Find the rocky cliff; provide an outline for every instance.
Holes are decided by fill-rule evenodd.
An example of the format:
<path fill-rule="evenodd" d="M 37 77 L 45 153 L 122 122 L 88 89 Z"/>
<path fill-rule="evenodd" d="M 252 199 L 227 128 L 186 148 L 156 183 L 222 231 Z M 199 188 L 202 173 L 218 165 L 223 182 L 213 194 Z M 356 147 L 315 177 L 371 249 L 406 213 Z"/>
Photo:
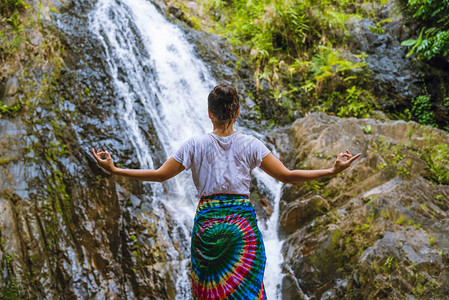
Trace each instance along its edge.
<path fill-rule="evenodd" d="M 286 133 L 290 138 L 287 142 L 281 133 L 278 137 L 280 149 L 284 150 L 285 160 L 291 167 L 313 169 L 330 167 L 338 153 L 347 149 L 354 153 L 362 152 L 362 156 L 352 167 L 335 177 L 299 185 L 286 185 L 282 196 L 280 226 L 285 235 L 286 241 L 283 248 L 285 277 L 283 286 L 285 299 L 298 299 L 305 294 L 312 299 L 383 299 L 387 298 L 404 299 L 443 299 L 449 292 L 448 262 L 449 256 L 448 229 L 449 197 L 449 133 L 412 122 L 394 121 L 387 122 L 374 119 L 342 119 L 320 113 L 314 113 L 296 121 Z"/>
<path fill-rule="evenodd" d="M 86 3 L 70 2 L 66 4 L 35 1 L 17 15 L 17 29 L 6 22 L 2 24 L 2 30 L 21 35 L 22 39 L 16 51 L 2 57 L 2 103 L 4 109 L 0 118 L 0 254 L 2 274 L 0 278 L 1 299 L 124 299 L 128 298 L 173 299 L 179 265 L 184 263 L 183 250 L 170 235 L 179 235 L 170 214 L 165 214 L 164 209 L 148 209 L 148 187 L 139 182 L 114 178 L 100 170 L 88 152 L 93 145 L 114 149 L 115 155 L 129 160 L 128 167 L 138 166 L 133 154 L 122 144 L 127 137 L 119 132 L 118 113 L 110 103 L 114 93 L 100 60 L 95 54 L 95 41 L 89 40 L 82 34 L 86 32 L 86 12 L 93 7 Z M 70 26 L 65 33 L 56 25 L 57 21 L 77 26 L 77 35 L 70 35 Z M 148 137 L 153 139 L 154 130 L 147 128 Z"/>

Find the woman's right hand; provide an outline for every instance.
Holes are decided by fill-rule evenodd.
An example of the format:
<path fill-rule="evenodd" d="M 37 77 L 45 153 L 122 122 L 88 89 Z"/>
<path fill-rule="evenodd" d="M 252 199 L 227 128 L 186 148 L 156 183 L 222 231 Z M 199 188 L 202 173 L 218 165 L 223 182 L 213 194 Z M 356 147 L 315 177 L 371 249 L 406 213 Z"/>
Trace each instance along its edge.
<path fill-rule="evenodd" d="M 112 174 L 114 173 L 116 168 L 114 165 L 113 161 L 109 152 L 107 151 L 101 151 L 101 149 L 99 148 L 96 153 L 94 148 L 92 148 L 92 151 L 93 155 L 97 161 L 99 166 L 101 167 Z M 105 160 L 101 157 L 106 156 Z"/>

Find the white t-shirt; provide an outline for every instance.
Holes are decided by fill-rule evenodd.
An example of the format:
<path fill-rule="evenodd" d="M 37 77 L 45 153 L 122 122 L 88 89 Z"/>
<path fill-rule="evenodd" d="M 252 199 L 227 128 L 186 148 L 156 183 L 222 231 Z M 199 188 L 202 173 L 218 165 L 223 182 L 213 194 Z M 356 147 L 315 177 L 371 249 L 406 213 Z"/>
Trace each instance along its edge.
<path fill-rule="evenodd" d="M 173 158 L 184 166 L 186 170 L 191 169 L 193 180 L 198 192 L 198 197 L 221 193 L 249 195 L 249 189 L 251 178 L 250 174 L 251 170 L 260 165 L 263 157 L 269 154 L 270 150 L 259 140 L 253 136 L 237 132 L 225 137 L 218 136 L 212 133 L 208 133 L 204 135 L 192 137 L 179 148 L 174 155 Z"/>

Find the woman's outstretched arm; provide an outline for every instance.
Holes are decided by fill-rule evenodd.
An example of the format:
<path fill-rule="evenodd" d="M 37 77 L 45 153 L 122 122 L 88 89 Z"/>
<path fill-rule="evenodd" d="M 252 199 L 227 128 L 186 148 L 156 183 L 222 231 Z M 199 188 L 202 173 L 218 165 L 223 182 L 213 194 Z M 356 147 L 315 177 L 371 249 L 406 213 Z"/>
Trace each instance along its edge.
<path fill-rule="evenodd" d="M 335 175 L 341 172 L 350 166 L 353 161 L 359 157 L 362 154 L 360 153 L 354 156 L 347 150 L 345 152 L 338 155 L 336 160 L 332 168 L 319 170 L 290 170 L 285 167 L 282 162 L 278 159 L 271 153 L 264 157 L 260 166 L 260 168 L 268 174 L 276 179 L 285 183 L 299 183 L 312 180 Z M 343 160 L 344 157 L 347 160 Z"/>
<path fill-rule="evenodd" d="M 171 156 L 158 170 L 142 169 L 124 169 L 115 167 L 113 161 L 109 152 L 105 151 L 101 151 L 99 148 L 96 153 L 94 148 L 92 148 L 92 152 L 100 167 L 101 167 L 112 174 L 119 175 L 127 177 L 138 180 L 147 181 L 152 181 L 161 182 L 169 179 L 175 176 L 181 172 L 185 169 L 183 165 L 175 160 Z M 101 158 L 105 156 L 105 159 Z"/>

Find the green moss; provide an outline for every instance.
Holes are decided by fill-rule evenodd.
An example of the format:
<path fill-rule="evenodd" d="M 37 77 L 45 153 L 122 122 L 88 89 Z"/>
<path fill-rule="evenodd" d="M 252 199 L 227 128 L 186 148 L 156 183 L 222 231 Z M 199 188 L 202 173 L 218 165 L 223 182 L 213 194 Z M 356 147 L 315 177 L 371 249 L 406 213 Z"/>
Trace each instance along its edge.
<path fill-rule="evenodd" d="M 323 180 L 314 180 L 308 181 L 304 183 L 304 187 L 307 191 L 318 192 L 322 190 L 324 186 L 328 183 L 329 179 L 325 179 Z"/>
<path fill-rule="evenodd" d="M 1 299 L 8 300 L 16 300 L 23 299 L 20 294 L 19 288 L 17 285 L 17 281 L 16 276 L 14 272 L 13 265 L 14 264 L 13 260 L 13 256 L 10 254 L 6 253 L 4 256 L 4 262 L 6 265 L 6 277 L 5 277 L 3 282 L 3 286 L 1 290 L 2 296 L 1 294 Z"/>
<path fill-rule="evenodd" d="M 16 105 L 7 107 L 0 102 L 0 114 L 4 114 L 14 117 L 20 113 L 28 135 L 33 137 L 24 155 L 26 160 L 36 160 L 38 166 L 46 163 L 51 174 L 42 174 L 47 177 L 47 182 L 43 182 L 46 189 L 37 203 L 38 209 L 42 209 L 42 220 L 44 242 L 46 246 L 44 251 L 52 251 L 60 238 L 58 231 L 60 215 L 68 226 L 71 218 L 70 209 L 71 203 L 64 180 L 64 176 L 59 165 L 60 158 L 67 154 L 67 149 L 64 145 L 67 138 L 67 128 L 55 121 L 42 120 L 36 112 L 38 107 L 42 110 L 53 111 L 58 119 L 66 118 L 58 108 L 58 100 L 54 97 L 58 88 L 61 71 L 64 67 L 64 48 L 60 40 L 56 29 L 42 18 L 40 1 L 37 6 L 30 7 L 23 1 L 8 0 L 0 2 L 0 12 L 5 18 L 0 18 L 0 57 L 3 76 L 21 76 L 20 103 Z M 31 44 L 27 37 L 27 33 L 39 32 L 43 37 L 38 45 Z M 56 136 L 49 135 L 38 130 L 36 126 L 48 122 Z M 6 164 L 15 159 L 14 157 L 1 157 L 0 164 Z M 21 277 L 25 282 L 28 272 L 24 272 Z"/>
<path fill-rule="evenodd" d="M 399 225 L 403 225 L 405 223 L 405 219 L 403 215 L 401 214 L 395 221 L 395 223 Z"/>
<path fill-rule="evenodd" d="M 365 134 L 370 134 L 372 133 L 372 129 L 371 125 L 367 125 L 362 128 L 362 129 Z"/>
<path fill-rule="evenodd" d="M 374 26 L 369 26 L 370 31 L 377 34 L 384 34 L 385 32 L 385 30 L 383 28 L 383 24 L 388 23 L 390 23 L 392 21 L 389 17 L 388 19 L 386 19 L 376 22 L 376 25 Z"/>
<path fill-rule="evenodd" d="M 436 200 L 441 202 L 444 201 L 444 196 L 442 195 L 437 195 L 436 198 Z"/>
<path fill-rule="evenodd" d="M 197 30 L 200 30 L 201 28 L 201 20 L 198 18 L 194 16 L 190 16 L 189 22 L 190 20 L 191 27 Z"/>
<path fill-rule="evenodd" d="M 315 254 L 309 257 L 311 264 L 321 271 L 320 279 L 325 279 L 333 273 L 338 269 L 343 266 L 343 253 L 341 252 L 340 241 L 342 237 L 342 232 L 339 228 L 335 230 L 330 232 L 328 238 L 325 243 L 325 247 L 321 249 Z"/>
<path fill-rule="evenodd" d="M 22 106 L 22 103 L 19 103 L 12 106 L 7 106 L 0 102 L 0 113 L 5 114 L 12 115 L 10 116 L 15 116 L 17 112 L 21 110 Z"/>
<path fill-rule="evenodd" d="M 361 288 L 365 291 L 373 291 L 376 295 L 380 289 L 387 291 L 387 295 L 391 295 L 391 291 L 394 290 L 399 298 L 405 298 L 409 297 L 395 284 L 395 282 L 387 279 L 394 278 L 400 278 L 410 286 L 412 287 L 412 294 L 419 299 L 430 298 L 439 298 L 439 289 L 441 285 L 438 280 L 432 278 L 429 274 L 425 274 L 427 270 L 419 270 L 416 266 L 405 261 L 401 261 L 396 257 L 389 256 L 391 257 L 384 257 L 374 261 L 369 265 L 368 275 L 360 275 Z M 388 280 L 382 280 L 381 278 L 384 278 Z"/>
<path fill-rule="evenodd" d="M 436 144 L 438 145 L 429 146 L 425 148 L 425 152 L 423 156 L 427 163 L 429 167 L 431 174 L 431 180 L 436 183 L 449 184 L 449 146 L 446 144 Z"/>
<path fill-rule="evenodd" d="M 2 165 L 6 165 L 11 162 L 15 160 L 17 158 L 14 156 L 10 156 L 12 157 L 0 157 L 0 166 Z"/>
<path fill-rule="evenodd" d="M 380 136 L 375 140 L 372 141 L 372 152 L 381 154 L 385 161 L 377 165 L 378 169 L 383 169 L 386 167 L 393 177 L 396 173 L 406 177 L 411 175 L 412 168 L 414 157 L 417 156 L 426 162 L 428 167 L 429 173 L 427 177 L 429 180 L 436 184 L 449 184 L 449 146 L 445 144 L 440 144 L 424 134 L 425 145 L 419 146 L 412 142 L 402 143 L 395 143 L 387 142 L 386 137 Z"/>

